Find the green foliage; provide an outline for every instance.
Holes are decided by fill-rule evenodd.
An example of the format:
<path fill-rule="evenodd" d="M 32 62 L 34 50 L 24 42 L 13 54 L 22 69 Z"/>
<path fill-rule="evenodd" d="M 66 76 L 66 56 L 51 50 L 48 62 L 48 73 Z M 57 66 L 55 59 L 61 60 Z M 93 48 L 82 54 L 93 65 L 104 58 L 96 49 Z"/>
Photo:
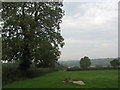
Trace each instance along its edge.
<path fill-rule="evenodd" d="M 98 70 L 116 70 L 116 68 L 110 67 L 96 67 L 84 68 L 78 68 L 70 67 L 72 68 L 67 68 L 67 71 L 85 71 Z M 118 67 L 117 69 L 119 69 Z"/>
<path fill-rule="evenodd" d="M 95 65 L 96 68 L 102 68 L 103 66 L 99 64 Z"/>
<path fill-rule="evenodd" d="M 26 73 L 19 70 L 18 67 L 19 64 L 17 63 L 6 63 L 2 64 L 2 83 L 3 85 L 9 83 L 13 82 L 14 81 L 22 79 L 26 77 Z"/>
<path fill-rule="evenodd" d="M 58 62 L 54 65 L 56 66 L 53 68 L 57 71 L 62 70 L 67 70 L 68 66 L 67 65 L 63 65 Z"/>
<path fill-rule="evenodd" d="M 54 72 L 54 69 L 50 68 L 31 68 L 29 69 L 28 69 L 27 73 L 27 77 L 30 78 L 32 78 L 44 75 L 48 73 Z"/>
<path fill-rule="evenodd" d="M 3 85 L 5 85 L 12 82 L 25 79 L 30 78 L 41 76 L 51 72 L 52 72 L 56 71 L 52 68 L 38 68 L 34 67 L 33 63 L 31 67 L 31 68 L 28 69 L 27 72 L 21 71 L 19 68 L 18 70 L 19 64 L 20 63 L 4 63 L 2 66 L 2 81 Z"/>
<path fill-rule="evenodd" d="M 67 67 L 67 71 L 80 71 L 81 70 L 80 67 L 76 66 L 68 68 Z"/>
<path fill-rule="evenodd" d="M 80 67 L 82 68 L 86 68 L 90 67 L 91 63 L 90 59 L 89 58 L 85 56 L 84 58 L 81 58 L 80 63 Z"/>
<path fill-rule="evenodd" d="M 116 67 L 118 67 L 120 64 L 119 60 L 117 59 L 113 59 L 115 60 L 110 61 L 111 66 Z"/>
<path fill-rule="evenodd" d="M 6 60 L 11 61 L 13 60 L 20 61 L 20 69 L 26 71 L 30 67 L 31 61 L 35 60 L 34 61 L 41 67 L 53 67 L 55 62 L 57 61 L 60 55 L 59 47 L 60 48 L 64 46 L 64 40 L 60 32 L 60 23 L 62 22 L 61 20 L 64 14 L 64 10 L 63 12 L 62 7 L 63 6 L 62 2 L 3 2 L 2 5 L 2 18 L 4 23 L 2 31 L 2 42 L 3 46 L 2 51 L 3 51 L 2 60 Z"/>
<path fill-rule="evenodd" d="M 72 69 L 79 70 L 81 68 L 77 66 L 73 66 L 75 67 L 72 67 Z"/>

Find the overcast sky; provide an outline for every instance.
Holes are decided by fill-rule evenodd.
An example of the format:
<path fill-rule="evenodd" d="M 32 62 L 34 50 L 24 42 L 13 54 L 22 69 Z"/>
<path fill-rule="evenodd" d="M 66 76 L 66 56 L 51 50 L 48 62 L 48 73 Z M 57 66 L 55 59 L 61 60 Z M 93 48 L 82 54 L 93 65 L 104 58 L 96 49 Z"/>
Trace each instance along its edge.
<path fill-rule="evenodd" d="M 61 49 L 61 53 L 62 53 L 60 60 L 80 60 L 81 57 L 87 56 L 91 58 L 106 58 L 117 57 L 118 55 L 118 6 L 116 2 L 64 2 L 64 6 L 63 8 L 65 11 L 65 16 L 63 17 L 63 21 L 61 25 L 61 33 L 65 40 L 65 44 L 64 48 Z"/>

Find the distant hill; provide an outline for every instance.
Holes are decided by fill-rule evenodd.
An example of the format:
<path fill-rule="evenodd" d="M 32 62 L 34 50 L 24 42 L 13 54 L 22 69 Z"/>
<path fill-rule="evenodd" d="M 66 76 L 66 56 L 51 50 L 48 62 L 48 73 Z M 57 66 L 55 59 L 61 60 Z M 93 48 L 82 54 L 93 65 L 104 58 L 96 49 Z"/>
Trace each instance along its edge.
<path fill-rule="evenodd" d="M 110 61 L 114 60 L 112 59 L 117 59 L 115 58 L 101 58 L 97 59 L 91 59 L 91 64 L 92 62 L 91 66 L 97 66 L 95 65 L 100 66 L 110 66 Z M 70 67 L 76 66 L 80 66 L 80 60 L 76 60 L 64 61 L 60 60 L 62 61 L 58 61 L 60 64 L 69 66 Z"/>

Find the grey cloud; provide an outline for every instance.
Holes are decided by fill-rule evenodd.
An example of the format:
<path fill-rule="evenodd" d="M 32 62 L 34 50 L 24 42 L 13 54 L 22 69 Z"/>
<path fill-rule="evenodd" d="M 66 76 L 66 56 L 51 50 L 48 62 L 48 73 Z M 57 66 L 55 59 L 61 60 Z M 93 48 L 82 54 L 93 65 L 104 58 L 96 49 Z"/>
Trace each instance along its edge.
<path fill-rule="evenodd" d="M 75 3 L 71 6 L 75 6 L 76 4 L 76 7 L 70 7 L 69 3 L 66 3 L 68 4 L 64 7 L 67 7 L 67 13 L 65 17 L 63 18 L 62 29 L 62 34 L 65 39 L 66 46 L 62 49 L 62 54 L 61 59 L 63 60 L 68 59 L 66 60 L 77 59 L 80 57 L 84 57 L 82 56 L 87 55 L 93 58 L 110 57 L 117 57 L 118 41 L 118 24 L 117 17 L 118 19 L 117 12 L 117 8 L 116 3 L 79 3 Z M 71 10 L 76 10 L 72 12 Z"/>

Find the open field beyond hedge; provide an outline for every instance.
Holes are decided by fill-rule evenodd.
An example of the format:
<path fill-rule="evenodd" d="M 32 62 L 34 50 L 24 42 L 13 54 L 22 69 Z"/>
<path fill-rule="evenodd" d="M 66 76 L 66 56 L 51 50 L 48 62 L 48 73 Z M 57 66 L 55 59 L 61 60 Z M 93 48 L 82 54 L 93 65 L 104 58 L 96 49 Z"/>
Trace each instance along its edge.
<path fill-rule="evenodd" d="M 22 81 L 17 81 L 10 84 L 6 84 L 8 85 L 4 86 L 4 88 L 118 88 L 118 70 L 94 70 L 90 71 L 60 71 L 47 74 L 46 75 L 31 79 L 27 79 Z M 85 85 L 81 85 L 70 83 L 65 83 L 61 82 L 66 78 L 70 78 L 74 80 L 81 80 L 85 82 Z"/>

